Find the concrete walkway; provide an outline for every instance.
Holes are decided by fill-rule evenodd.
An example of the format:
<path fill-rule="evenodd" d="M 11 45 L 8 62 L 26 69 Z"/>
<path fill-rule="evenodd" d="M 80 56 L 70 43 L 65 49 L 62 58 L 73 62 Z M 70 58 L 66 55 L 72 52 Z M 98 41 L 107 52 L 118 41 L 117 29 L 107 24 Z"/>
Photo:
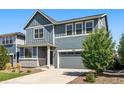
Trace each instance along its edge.
<path fill-rule="evenodd" d="M 52 69 L 46 71 L 33 74 L 24 76 L 9 80 L 1 82 L 0 83 L 1 84 L 65 84 L 69 82 L 70 81 L 71 81 L 81 74 L 82 72 L 86 72 L 90 70 L 78 69 L 54 69 L 50 70 Z"/>

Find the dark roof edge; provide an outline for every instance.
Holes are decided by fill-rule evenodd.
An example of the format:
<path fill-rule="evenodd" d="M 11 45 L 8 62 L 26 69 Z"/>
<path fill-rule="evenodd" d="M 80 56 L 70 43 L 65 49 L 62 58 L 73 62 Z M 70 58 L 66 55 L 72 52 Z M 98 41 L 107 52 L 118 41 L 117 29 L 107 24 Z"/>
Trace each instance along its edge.
<path fill-rule="evenodd" d="M 1 36 L 5 36 L 18 35 L 25 36 L 24 33 L 18 32 L 13 32 L 13 33 L 1 34 L 0 33 L 0 38 Z"/>
<path fill-rule="evenodd" d="M 37 9 L 37 10 L 30 18 L 24 27 L 24 31 L 25 30 L 29 22 L 30 22 L 37 12 L 38 12 L 44 16 L 45 17 L 51 22 L 55 25 L 67 23 L 78 21 L 85 20 L 89 20 L 95 18 L 103 17 L 107 15 L 106 13 L 105 13 L 94 15 L 82 17 L 69 19 L 67 20 L 57 21 L 52 18 L 41 11 L 42 10 Z"/>
<path fill-rule="evenodd" d="M 107 15 L 106 13 L 101 13 L 103 14 L 100 14 L 89 16 L 84 17 L 74 18 L 67 20 L 59 21 L 58 20 L 56 24 L 60 24 L 72 22 L 83 20 L 86 20 L 96 18 L 103 17 Z"/>

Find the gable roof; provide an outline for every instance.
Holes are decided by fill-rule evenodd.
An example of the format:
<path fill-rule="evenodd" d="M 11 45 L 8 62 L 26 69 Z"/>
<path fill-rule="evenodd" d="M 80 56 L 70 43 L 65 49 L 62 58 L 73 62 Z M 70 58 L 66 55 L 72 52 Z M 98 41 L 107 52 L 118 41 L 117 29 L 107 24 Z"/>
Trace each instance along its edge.
<path fill-rule="evenodd" d="M 49 20 L 50 22 L 54 24 L 55 23 L 57 22 L 52 18 L 47 15 L 39 10 L 38 9 L 28 21 L 24 27 L 24 29 L 25 29 L 34 17 L 34 15 L 35 17 L 38 12 L 40 14 Z"/>
<path fill-rule="evenodd" d="M 61 24 L 73 22 L 85 20 L 90 20 L 91 19 L 103 17 L 107 16 L 108 15 L 104 13 L 90 16 L 82 17 L 69 19 L 67 20 L 57 21 L 52 18 L 39 10 L 37 10 L 34 14 L 29 20 L 25 26 L 24 29 L 27 27 L 30 22 L 34 17 L 34 15 L 35 17 L 37 13 L 39 13 L 49 20 L 50 22 L 56 25 L 59 24 Z"/>

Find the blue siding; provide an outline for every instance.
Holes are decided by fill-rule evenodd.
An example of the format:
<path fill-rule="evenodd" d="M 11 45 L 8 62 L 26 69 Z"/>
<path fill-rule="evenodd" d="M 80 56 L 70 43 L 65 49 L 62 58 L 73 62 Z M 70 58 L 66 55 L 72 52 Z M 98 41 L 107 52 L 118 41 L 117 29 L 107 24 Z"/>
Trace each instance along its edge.
<path fill-rule="evenodd" d="M 57 49 L 82 49 L 82 43 L 85 39 L 87 36 L 77 36 L 75 37 L 71 37 L 61 38 L 57 38 L 56 37 L 55 42 Z"/>
<path fill-rule="evenodd" d="M 28 24 L 26 28 L 28 27 L 32 27 L 41 25 L 52 24 L 49 20 L 39 13 L 37 12 L 35 16 L 34 15 L 34 19 L 33 17 L 32 19 Z"/>
<path fill-rule="evenodd" d="M 26 39 L 25 37 L 26 41 L 26 44 L 40 44 L 38 43 L 43 44 L 51 43 L 52 45 L 53 41 L 53 26 L 45 26 L 44 29 L 44 33 L 43 37 L 45 38 L 41 39 L 34 39 L 34 31 L 35 29 L 34 28 L 28 29 L 26 31 Z"/>
<path fill-rule="evenodd" d="M 16 45 L 14 44 L 7 44 L 9 45 L 4 45 L 8 51 L 10 53 L 14 53 L 15 55 L 16 51 Z"/>

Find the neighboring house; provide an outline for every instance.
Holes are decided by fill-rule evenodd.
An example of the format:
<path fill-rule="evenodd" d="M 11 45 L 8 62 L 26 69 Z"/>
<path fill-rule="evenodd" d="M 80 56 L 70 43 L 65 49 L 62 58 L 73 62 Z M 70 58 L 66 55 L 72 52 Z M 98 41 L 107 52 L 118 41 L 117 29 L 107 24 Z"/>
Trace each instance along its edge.
<path fill-rule="evenodd" d="M 24 44 L 25 35 L 24 34 L 19 32 L 15 32 L 15 33 L 4 34 L 0 35 L 0 45 L 1 45 L 5 46 L 8 51 L 8 52 L 10 56 L 10 61 L 12 64 L 13 66 L 17 61 L 17 57 L 19 53 L 17 52 L 19 52 L 17 46 L 18 48 L 18 45 Z"/>
<path fill-rule="evenodd" d="M 80 56 L 82 49 L 82 43 L 90 32 L 94 31 L 95 29 L 105 27 L 108 31 L 107 19 L 107 15 L 105 14 L 101 14 L 90 16 L 72 19 L 68 20 L 60 21 L 56 21 L 39 10 L 37 10 L 35 14 L 29 20 L 24 28 L 24 29 L 26 32 L 25 40 L 25 44 L 19 46 L 20 50 L 20 56 L 19 60 L 21 64 L 25 67 L 38 67 L 43 65 L 47 65 L 49 68 L 51 65 L 55 67 L 56 68 L 85 68 L 83 65 L 81 56 Z"/>

